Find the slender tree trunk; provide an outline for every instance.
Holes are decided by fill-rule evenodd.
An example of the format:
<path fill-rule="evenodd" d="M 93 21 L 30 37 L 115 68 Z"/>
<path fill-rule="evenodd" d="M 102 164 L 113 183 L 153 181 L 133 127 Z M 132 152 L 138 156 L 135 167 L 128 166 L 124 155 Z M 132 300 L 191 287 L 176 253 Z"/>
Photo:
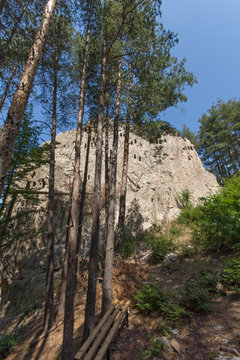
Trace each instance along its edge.
<path fill-rule="evenodd" d="M 63 267 L 62 271 L 61 288 L 59 300 L 59 304 L 57 313 L 56 320 L 58 321 L 62 319 L 64 315 L 65 301 L 66 288 L 67 278 L 67 270 L 68 252 L 69 234 L 70 220 L 71 212 L 71 208 L 69 208 L 67 224 L 66 238 L 65 247 L 65 251 Z M 72 195 L 72 194 L 71 194 L 70 199 L 71 201 Z"/>
<path fill-rule="evenodd" d="M 9 47 L 12 41 L 12 40 L 16 33 L 18 29 L 20 23 L 26 11 L 29 4 L 30 0 L 27 0 L 23 8 L 20 16 L 19 17 L 16 21 L 9 37 L 5 45 L 2 50 L 0 57 L 0 65 L 2 64 L 5 58 Z"/>
<path fill-rule="evenodd" d="M 92 11 L 92 4 L 91 7 L 86 35 L 85 51 L 82 75 L 80 96 L 79 101 L 79 106 L 77 128 L 75 146 L 75 154 L 74 169 L 72 190 L 71 213 L 71 225 L 69 229 L 68 257 L 67 264 L 67 276 L 65 302 L 64 325 L 62 353 L 61 360 L 72 360 L 73 356 L 73 338 L 74 316 L 74 297 L 75 291 L 76 267 L 78 240 L 79 211 L 80 199 L 80 187 L 82 186 L 82 182 L 80 173 L 81 151 L 80 153 L 82 134 L 82 126 L 84 110 L 86 87 L 87 71 L 89 55 L 90 26 Z"/>
<path fill-rule="evenodd" d="M 92 129 L 91 130 L 92 123 L 90 119 L 90 124 L 88 128 L 88 136 L 86 152 L 85 165 L 84 172 L 84 176 L 82 188 L 81 199 L 80 203 L 79 220 L 78 237 L 78 241 L 77 250 L 78 256 L 80 255 L 82 239 L 82 231 L 84 212 L 84 208 L 86 196 L 87 179 L 88 175 L 89 156 L 90 152 L 91 137 Z M 78 272 L 79 274 L 80 270 L 78 266 Z M 78 264 L 79 265 L 79 261 Z"/>
<path fill-rule="evenodd" d="M 114 247 L 114 232 L 115 214 L 116 192 L 117 170 L 118 146 L 118 140 L 119 118 L 120 107 L 121 93 L 121 82 L 122 62 L 122 58 L 120 58 L 119 63 L 116 101 L 114 122 L 113 145 L 112 150 L 111 165 L 109 187 L 109 205 L 108 224 L 108 228 L 106 246 L 106 250 L 104 272 L 103 286 L 102 309 L 102 316 L 106 313 L 110 306 L 112 302 L 112 275 L 113 269 Z"/>
<path fill-rule="evenodd" d="M 12 155 L 18 135 L 25 110 L 32 87 L 33 81 L 37 70 L 45 40 L 52 16 L 57 0 L 48 0 L 43 13 L 41 23 L 37 33 L 27 61 L 25 67 L 24 71 L 17 90 L 13 98 L 4 126 L 0 135 L 0 197 L 3 189 L 4 182 L 10 163 Z"/>
<path fill-rule="evenodd" d="M 104 108 L 104 100 L 106 76 L 106 44 L 104 39 L 103 46 L 103 51 L 101 63 L 101 69 L 100 92 L 98 115 L 97 131 L 96 154 L 95 172 L 94 189 L 94 200 L 93 210 L 92 231 L 90 253 L 89 268 L 88 285 L 86 305 L 85 312 L 85 317 L 83 339 L 82 341 L 85 341 L 93 329 L 95 325 L 95 311 L 96 293 L 97 273 L 99 242 L 100 215 L 101 197 L 101 183 L 102 161 L 102 146 L 103 130 Z"/>
<path fill-rule="evenodd" d="M 107 104 L 106 113 L 105 133 L 105 242 L 106 242 L 108 230 L 108 223 L 109 203 L 109 103 Z"/>
<path fill-rule="evenodd" d="M 13 79 L 15 75 L 17 69 L 18 63 L 17 61 L 13 68 L 11 76 L 8 82 L 4 93 L 0 103 L 0 113 L 1 111 L 5 101 L 10 87 Z"/>
<path fill-rule="evenodd" d="M 129 93 L 128 107 L 126 117 L 125 129 L 124 148 L 123 160 L 122 173 L 122 178 L 120 192 L 119 216 L 118 223 L 117 240 L 116 249 L 116 253 L 121 255 L 122 251 L 122 247 L 124 235 L 125 220 L 126 204 L 127 182 L 128 165 L 129 155 L 129 144 L 130 124 L 130 120 L 132 108 L 132 100 L 131 96 L 132 86 L 132 76 L 131 74 L 131 79 Z M 130 68 L 130 74 L 131 72 L 131 66 Z"/>
<path fill-rule="evenodd" d="M 57 110 L 57 98 L 58 76 L 58 69 L 57 71 L 58 62 L 57 55 L 56 58 L 54 73 L 53 105 L 52 126 L 51 138 L 50 149 L 50 160 L 49 183 L 48 212 L 48 238 L 47 261 L 46 281 L 45 302 L 44 325 L 43 332 L 45 333 L 51 328 L 54 321 L 54 245 L 55 235 L 54 231 L 55 209 L 55 198 L 54 194 L 55 188 L 54 184 L 55 178 L 55 156 L 56 134 Z"/>

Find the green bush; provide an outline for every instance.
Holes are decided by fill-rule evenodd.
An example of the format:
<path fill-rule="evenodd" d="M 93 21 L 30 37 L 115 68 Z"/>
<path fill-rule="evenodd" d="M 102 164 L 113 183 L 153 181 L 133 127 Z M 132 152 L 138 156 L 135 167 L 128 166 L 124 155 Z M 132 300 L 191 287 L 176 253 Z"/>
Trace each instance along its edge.
<path fill-rule="evenodd" d="M 163 315 L 165 319 L 170 321 L 175 324 L 179 322 L 181 318 L 185 317 L 190 313 L 182 307 L 176 302 L 175 295 L 173 292 L 166 291 L 159 288 L 154 284 L 150 285 L 145 285 L 140 289 L 135 297 L 136 305 L 137 309 L 142 312 L 146 314 L 150 314 L 156 311 L 157 312 Z"/>
<path fill-rule="evenodd" d="M 199 219 L 201 208 L 202 207 L 198 206 L 196 207 L 191 207 L 183 209 L 179 215 L 176 221 L 180 224 L 190 225 L 194 223 Z"/>
<path fill-rule="evenodd" d="M 124 234 L 122 250 L 122 257 L 126 259 L 127 258 L 134 254 L 134 253 L 136 250 L 138 242 L 138 236 L 134 236 L 129 228 L 125 227 L 124 230 Z"/>
<path fill-rule="evenodd" d="M 237 259 L 232 259 L 228 261 L 227 266 L 224 270 L 221 279 L 228 288 L 232 290 L 240 292 L 240 258 L 235 258 Z"/>
<path fill-rule="evenodd" d="M 188 188 L 186 188 L 179 194 L 177 194 L 176 198 L 177 204 L 180 209 L 188 209 L 192 207 L 192 203 L 191 201 L 192 195 Z"/>
<path fill-rule="evenodd" d="M 12 332 L 11 334 L 7 334 L 0 336 L 0 355 L 4 355 L 5 354 L 13 348 L 16 347 L 21 340 L 24 332 L 25 331 L 25 327 L 20 327 Z"/>
<path fill-rule="evenodd" d="M 150 285 L 144 284 L 142 287 L 134 297 L 134 298 L 136 302 L 136 306 L 138 310 L 146 314 L 149 314 L 159 310 L 163 304 L 167 303 L 167 297 L 166 292 L 159 288 L 155 285 Z"/>
<path fill-rule="evenodd" d="M 226 251 L 240 250 L 240 176 L 236 176 L 224 182 L 226 183 L 217 194 L 211 196 L 204 200 L 200 209 L 196 223 L 194 235 L 198 243 L 202 245 L 206 249 L 215 251 L 219 250 Z"/>
<path fill-rule="evenodd" d="M 153 238 L 150 242 L 150 247 L 152 252 L 151 257 L 152 262 L 153 264 L 157 264 L 161 262 L 168 253 L 174 250 L 174 248 L 173 241 L 171 237 L 168 238 L 162 234 L 161 234 L 157 236 L 159 237 Z"/>
<path fill-rule="evenodd" d="M 217 289 L 217 279 L 216 275 L 212 271 L 212 270 L 206 267 L 203 267 L 198 269 L 193 279 L 186 282 L 185 285 L 181 301 L 181 305 L 182 305 L 190 311 L 199 312 L 211 311 L 211 302 L 215 296 L 219 293 Z"/>
<path fill-rule="evenodd" d="M 157 339 L 151 339 L 150 341 L 151 345 L 149 349 L 143 351 L 141 348 L 140 353 L 140 359 L 144 359 L 155 356 L 161 356 L 162 350 L 162 346 L 163 348 L 162 342 L 160 338 L 155 338 Z"/>

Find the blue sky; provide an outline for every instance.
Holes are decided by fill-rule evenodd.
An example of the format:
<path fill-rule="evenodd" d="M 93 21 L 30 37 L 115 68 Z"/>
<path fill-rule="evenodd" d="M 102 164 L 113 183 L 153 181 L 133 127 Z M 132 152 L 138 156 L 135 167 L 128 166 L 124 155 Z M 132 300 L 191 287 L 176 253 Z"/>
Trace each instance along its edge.
<path fill-rule="evenodd" d="M 182 129 L 184 122 L 192 131 L 197 131 L 199 126 L 198 120 L 211 106 L 219 98 L 225 101 L 235 97 L 240 98 L 240 0 L 162 0 L 162 17 L 161 21 L 166 28 L 178 34 L 179 42 L 174 49 L 172 54 L 180 59 L 184 57 L 187 59 L 186 68 L 194 73 L 198 80 L 198 84 L 196 84 L 191 88 L 187 88 L 185 92 L 188 98 L 188 102 L 179 104 L 178 108 L 171 108 L 162 114 L 162 120 L 168 121 L 178 129 Z"/>

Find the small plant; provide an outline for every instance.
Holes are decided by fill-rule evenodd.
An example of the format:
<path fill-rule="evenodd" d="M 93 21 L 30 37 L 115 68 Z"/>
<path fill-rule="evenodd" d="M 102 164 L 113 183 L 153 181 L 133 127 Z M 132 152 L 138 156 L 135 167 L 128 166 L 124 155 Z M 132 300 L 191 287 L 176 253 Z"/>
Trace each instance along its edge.
<path fill-rule="evenodd" d="M 170 237 L 169 239 L 162 234 L 159 235 L 159 236 L 153 239 L 152 240 L 150 243 L 151 251 L 152 249 L 151 259 L 154 264 L 160 263 L 168 253 L 174 250 L 173 241 Z"/>
<path fill-rule="evenodd" d="M 183 294 L 181 301 L 181 304 L 190 311 L 199 312 L 211 311 L 211 302 L 214 297 L 219 293 L 217 289 L 217 279 L 215 275 L 208 267 L 204 267 L 199 269 L 198 270 L 194 279 L 186 282 Z"/>
<path fill-rule="evenodd" d="M 124 230 L 123 246 L 122 251 L 122 255 L 125 259 L 130 257 L 135 251 L 137 247 L 137 237 L 134 236 L 129 228 L 125 227 Z"/>
<path fill-rule="evenodd" d="M 167 300 L 167 295 L 163 290 L 159 288 L 155 285 L 150 285 L 144 284 L 137 294 L 134 298 L 136 302 L 136 306 L 138 310 L 146 314 L 149 314 L 155 311 L 161 310 L 160 309 L 162 304 L 163 305 Z"/>
<path fill-rule="evenodd" d="M 168 325 L 166 321 L 162 321 L 158 326 L 158 329 L 162 335 L 167 337 L 171 334 L 169 334 L 171 329 L 169 325 Z"/>
<path fill-rule="evenodd" d="M 10 351 L 12 348 L 16 347 L 21 340 L 24 332 L 25 331 L 25 327 L 23 326 L 15 330 L 10 334 L 7 334 L 0 336 L 0 355 L 3 355 Z"/>
<path fill-rule="evenodd" d="M 174 292 L 163 290 L 159 288 L 154 284 L 150 285 L 145 285 L 140 289 L 135 297 L 136 302 L 136 306 L 138 310 L 146 314 L 150 314 L 156 311 L 164 316 L 166 320 L 170 321 L 174 324 L 179 323 L 180 319 L 189 315 L 189 312 L 180 305 L 178 304 L 178 300 Z"/>
<path fill-rule="evenodd" d="M 143 359 L 149 358 L 155 356 L 161 356 L 162 350 L 162 343 L 160 338 L 155 338 L 157 339 L 151 339 L 150 341 L 151 345 L 149 349 L 144 351 L 142 350 L 140 350 L 140 358 Z"/>
<path fill-rule="evenodd" d="M 188 188 L 186 188 L 179 194 L 177 194 L 176 198 L 177 204 L 180 209 L 188 209 L 192 207 L 192 203 L 191 200 L 192 196 L 191 193 Z"/>
<path fill-rule="evenodd" d="M 180 228 L 176 226 L 172 226 L 169 231 L 172 236 L 177 237 L 181 234 L 181 230 Z"/>
<path fill-rule="evenodd" d="M 168 301 L 166 304 L 161 306 L 161 311 L 163 315 L 167 320 L 171 321 L 172 324 L 178 324 L 181 319 L 190 315 L 190 312 L 185 309 L 181 306 L 176 303 Z"/>
<path fill-rule="evenodd" d="M 228 261 L 227 266 L 224 270 L 221 278 L 222 282 L 224 282 L 225 285 L 232 290 L 240 292 L 240 258 L 235 258 L 237 259 L 232 259 Z"/>

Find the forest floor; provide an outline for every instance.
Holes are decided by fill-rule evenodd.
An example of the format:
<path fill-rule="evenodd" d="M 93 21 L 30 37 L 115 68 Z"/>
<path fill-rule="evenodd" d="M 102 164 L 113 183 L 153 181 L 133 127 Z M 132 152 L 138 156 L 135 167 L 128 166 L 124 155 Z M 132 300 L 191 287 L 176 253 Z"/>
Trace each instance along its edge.
<path fill-rule="evenodd" d="M 153 282 L 158 283 L 160 288 L 180 289 L 184 281 L 191 279 L 196 267 L 208 265 L 216 270 L 222 270 L 223 258 L 183 258 L 167 265 L 151 265 L 132 259 L 118 263 L 114 273 L 114 297 L 119 300 L 130 300 L 130 324 L 128 328 L 124 327 L 116 338 L 112 347 L 112 360 L 165 359 L 200 360 L 215 359 L 238 359 L 238 352 L 240 352 L 240 296 L 233 292 L 227 291 L 212 301 L 212 312 L 194 314 L 176 324 L 163 333 L 162 325 L 164 318 L 157 313 L 149 315 L 142 315 L 135 308 L 134 296 L 142 285 Z M 61 348 L 63 327 L 62 321 L 50 332 L 48 336 L 37 341 L 42 329 L 43 317 L 41 313 L 33 322 L 21 341 L 8 356 L 1 358 L 8 360 L 58 360 Z M 80 279 L 76 297 L 74 342 L 76 351 L 79 347 L 82 333 L 86 287 L 86 274 Z M 158 356 L 147 354 L 146 350 L 151 348 L 153 339 L 157 339 L 165 334 L 169 342 L 175 341 L 173 350 Z M 101 279 L 99 279 L 97 309 L 100 310 L 101 300 L 100 296 L 101 284 Z"/>

